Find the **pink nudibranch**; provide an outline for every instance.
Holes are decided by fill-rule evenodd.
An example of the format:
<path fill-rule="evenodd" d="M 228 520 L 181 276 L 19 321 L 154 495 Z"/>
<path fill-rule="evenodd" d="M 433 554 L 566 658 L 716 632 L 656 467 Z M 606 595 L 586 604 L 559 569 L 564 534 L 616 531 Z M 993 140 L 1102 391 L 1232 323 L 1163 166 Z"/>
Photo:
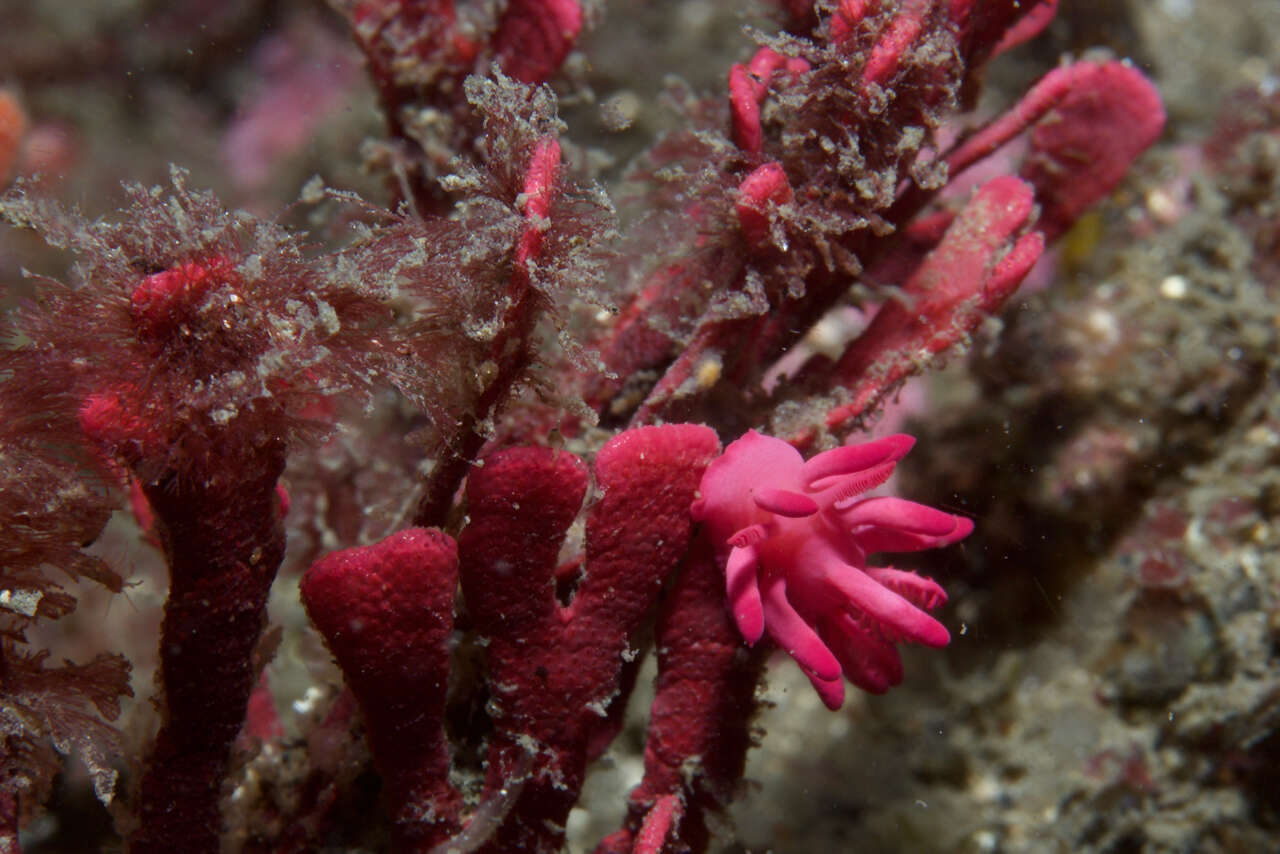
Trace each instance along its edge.
<path fill-rule="evenodd" d="M 909 641 L 940 648 L 951 640 L 946 628 L 926 612 L 947 600 L 938 583 L 908 571 L 866 565 L 870 553 L 924 550 L 957 542 L 973 531 L 971 520 L 899 498 L 884 496 L 865 497 L 861 494 L 884 483 L 915 440 L 902 434 L 822 452 L 806 462 L 790 443 L 751 431 L 734 442 L 706 469 L 691 513 L 707 527 L 726 577 L 726 588 L 733 617 L 747 644 L 754 645 L 766 632 L 798 662 L 829 709 L 840 708 L 844 698 L 843 676 L 865 690 L 879 694 L 902 681 L 902 662 L 894 644 Z"/>

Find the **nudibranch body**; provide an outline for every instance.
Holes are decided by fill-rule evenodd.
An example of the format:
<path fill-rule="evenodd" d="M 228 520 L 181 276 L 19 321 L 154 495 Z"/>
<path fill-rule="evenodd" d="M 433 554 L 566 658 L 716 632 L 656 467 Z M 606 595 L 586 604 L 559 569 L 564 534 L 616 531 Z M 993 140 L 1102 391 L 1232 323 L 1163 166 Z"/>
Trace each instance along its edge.
<path fill-rule="evenodd" d="M 913 446 L 914 438 L 900 434 L 824 452 L 807 461 L 787 442 L 751 431 L 733 443 L 706 470 L 692 511 L 695 519 L 705 524 L 726 575 L 726 588 L 734 620 L 748 644 L 754 645 L 766 632 L 799 663 L 827 707 L 839 709 L 845 696 L 842 675 L 865 690 L 880 694 L 902 681 L 902 664 L 895 643 L 912 641 L 937 648 L 951 640 L 946 628 L 926 612 L 946 601 L 945 591 L 931 579 L 889 567 L 868 567 L 870 553 L 923 550 L 956 542 L 972 532 L 972 521 L 897 497 L 862 495 L 888 480 L 896 464 Z"/>

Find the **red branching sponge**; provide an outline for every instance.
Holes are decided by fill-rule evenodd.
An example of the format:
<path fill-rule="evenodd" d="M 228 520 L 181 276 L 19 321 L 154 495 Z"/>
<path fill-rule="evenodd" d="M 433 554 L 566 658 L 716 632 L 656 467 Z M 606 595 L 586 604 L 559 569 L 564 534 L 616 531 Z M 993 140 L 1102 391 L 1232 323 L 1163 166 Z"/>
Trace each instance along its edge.
<path fill-rule="evenodd" d="M 734 443 L 706 470 L 692 513 L 705 524 L 724 570 L 729 601 L 737 625 L 748 644 L 754 645 L 766 632 L 798 662 L 827 706 L 837 710 L 845 699 L 842 675 L 866 690 L 881 693 L 902 680 L 902 666 L 893 643 L 909 641 L 936 647 L 949 643 L 947 629 L 925 612 L 946 601 L 945 593 L 935 582 L 906 571 L 866 565 L 871 552 L 923 550 L 956 542 L 972 532 L 972 521 L 894 497 L 859 498 L 860 494 L 883 483 L 915 441 L 903 434 L 821 453 L 806 462 L 791 444 L 751 431 Z"/>
<path fill-rule="evenodd" d="M 210 478 L 193 489 L 174 475 L 143 483 L 143 490 L 156 513 L 158 531 L 170 572 L 170 588 L 162 624 L 160 678 L 164 689 L 165 717 L 139 791 L 140 823 L 129 844 L 132 851 L 211 850 L 220 834 L 219 792 L 232 744 L 241 728 L 256 676 L 251 657 L 265 622 L 267 594 L 284 553 L 284 537 L 275 485 L 285 463 L 282 443 L 268 444 L 256 455 L 235 460 L 224 476 Z"/>
<path fill-rule="evenodd" d="M 1051 100 L 1041 93 L 1062 91 L 1030 133 L 1030 153 L 1020 172 L 1035 189 L 1036 200 L 1042 207 L 1038 225 L 1050 241 L 1062 235 L 1076 219 L 1118 184 L 1134 160 L 1158 138 L 1165 124 L 1165 112 L 1157 89 L 1130 64 L 1119 62 L 1081 62 L 1050 73 L 1024 97 L 1022 104 Z"/>
<path fill-rule="evenodd" d="M 918 370 L 919 362 L 947 351 L 975 329 L 982 320 L 997 311 L 1020 284 L 1044 250 L 1041 233 L 1024 231 L 1035 207 L 1031 189 L 1021 180 L 1006 176 L 989 181 L 973 197 L 906 284 L 900 297 L 886 302 L 834 368 L 839 382 L 850 391 L 851 401 L 828 412 L 826 426 L 837 431 L 868 410 L 903 379 Z"/>
<path fill-rule="evenodd" d="M 491 42 L 505 73 L 525 83 L 539 83 L 549 78 L 557 71 L 577 39 L 583 24 L 583 12 L 576 0 L 512 0 L 508 5 Z"/>
<path fill-rule="evenodd" d="M 302 302 L 288 302 L 285 316 L 263 321 L 270 308 L 252 303 L 259 290 L 220 253 L 203 262 L 185 261 L 141 280 L 128 299 L 138 361 L 114 368 L 130 380 L 86 397 L 79 416 L 85 435 L 130 468 L 156 518 L 155 530 L 169 566 L 170 588 L 162 628 L 161 665 L 165 718 L 139 790 L 140 824 L 130 840 L 133 851 L 172 850 L 175 845 L 210 846 L 220 833 L 218 798 L 229 751 L 243 721 L 255 676 L 251 657 L 264 624 L 267 594 L 285 550 L 278 479 L 284 467 L 287 430 L 296 417 L 287 407 L 303 407 L 326 386 L 298 343 L 314 335 L 341 338 L 346 304 L 314 293 L 319 310 L 310 314 Z"/>
<path fill-rule="evenodd" d="M 661 609 L 655 638 L 659 669 L 645 745 L 645 771 L 642 783 L 631 792 L 626 827 L 603 840 L 596 854 L 659 854 L 664 851 L 705 851 L 710 840 L 707 817 L 726 808 L 740 785 L 751 740 L 750 724 L 756 710 L 755 692 L 764 665 L 764 645 L 746 648 L 725 604 L 725 580 L 706 534 L 696 537 L 684 566 Z"/>
<path fill-rule="evenodd" d="M 519 797 L 486 851 L 551 852 L 563 846 L 565 819 L 576 801 L 595 733 L 614 725 L 609 714 L 624 699 L 620 673 L 636 650 L 633 634 L 656 601 L 664 579 L 676 568 L 689 544 L 692 525 L 685 500 L 692 501 L 701 472 L 720 447 L 712 430 L 692 424 L 630 430 L 609 441 L 596 458 L 596 479 L 602 494 L 586 520 L 585 571 L 568 606 L 556 599 L 556 572 L 562 539 L 577 514 L 588 485 L 586 469 L 574 456 L 544 448 L 519 448 L 493 454 L 467 480 L 469 523 L 459 538 L 463 592 L 477 631 L 487 642 L 487 663 L 496 727 L 488 750 L 487 795 L 523 780 Z"/>
<path fill-rule="evenodd" d="M 44 306 L 19 310 L 16 325 L 30 342 L 12 353 L 30 390 L 15 397 L 53 424 L 74 425 L 97 453 L 135 480 L 154 519 L 150 532 L 164 551 L 170 583 L 160 642 L 161 728 L 137 789 L 139 822 L 129 844 L 134 851 L 212 850 L 221 830 L 218 800 L 227 763 L 256 678 L 252 655 L 265 622 L 267 594 L 285 550 L 279 480 L 289 445 L 316 433 L 315 403 L 323 398 L 367 387 L 378 372 L 382 341 L 370 329 L 390 316 L 372 292 L 332 274 L 327 261 L 306 257 L 299 239 L 279 226 L 225 211 L 211 195 L 187 189 L 184 174 L 175 169 L 171 195 L 132 187 L 133 205 L 123 222 L 87 222 L 19 191 L 3 200 L 4 215 L 43 227 L 47 239 L 79 252 L 77 288 L 46 281 Z"/>
<path fill-rule="evenodd" d="M 1034 35 L 1049 23 L 1057 3 L 1012 0 L 891 3 L 849 0 L 836 4 L 780 3 L 792 18 L 792 34 L 767 41 L 749 64 L 734 66 L 728 76 L 728 125 L 723 146 L 707 144 L 716 128 L 664 140 L 634 174 L 651 180 L 666 170 L 699 176 L 673 202 L 668 215 L 697 225 L 696 236 L 681 241 L 677 225 L 657 264 L 650 267 L 598 345 L 606 363 L 623 382 L 592 381 L 586 396 L 605 419 L 640 424 L 660 419 L 713 417 L 699 403 L 738 396 L 740 407 L 775 412 L 774 430 L 799 438 L 852 429 L 895 385 L 966 340 L 980 320 L 998 311 L 1049 240 L 1056 239 L 1086 208 L 1110 192 L 1134 158 L 1156 138 L 1165 118 L 1154 88 L 1138 71 L 1121 62 L 1079 62 L 1049 73 L 1013 110 L 946 147 L 937 130 L 961 126 L 960 113 L 975 102 L 987 60 Z M 831 308 L 845 300 L 851 280 L 871 289 L 909 281 L 902 308 L 881 308 L 882 321 L 855 343 L 836 369 L 817 359 L 773 386 L 772 400 L 755 392 L 781 356 Z M 957 215 L 943 192 L 957 175 L 1025 132 L 1031 151 L 1020 170 L 1025 185 L 1007 179 L 984 189 L 964 213 L 971 231 L 990 226 L 992 237 L 975 240 L 944 231 Z M 981 265 L 965 264 L 965 279 L 921 297 L 920 288 L 960 254 Z M 926 308 L 911 341 L 902 318 L 917 302 Z M 636 375 L 658 377 L 642 387 Z"/>
<path fill-rule="evenodd" d="M 744 235 L 752 246 L 762 246 L 769 236 L 770 219 L 769 212 L 790 203 L 794 196 L 783 168 L 776 161 L 762 165 L 748 175 L 739 185 L 736 205 L 738 218 Z"/>
<path fill-rule="evenodd" d="M 426 851 L 444 843 L 492 852 L 560 850 L 569 809 L 576 803 L 588 763 L 615 736 L 634 675 L 630 666 L 639 652 L 636 632 L 689 547 L 693 522 L 688 510 L 703 471 L 720 448 L 714 432 L 697 425 L 676 425 L 624 431 L 604 446 L 595 459 L 596 488 L 601 494 L 587 516 L 583 560 L 567 565 L 581 570 L 568 605 L 560 601 L 569 582 L 558 556 L 588 489 L 587 469 L 577 456 L 544 448 L 514 448 L 489 455 L 467 480 L 468 523 L 456 546 L 439 532 L 413 528 L 371 546 L 339 552 L 317 562 L 303 578 L 302 597 L 313 620 L 325 637 L 364 712 L 375 761 L 383 778 L 399 851 Z M 701 581 L 694 611 L 675 605 L 663 618 L 664 657 L 678 663 L 668 679 L 679 694 L 689 685 L 712 703 L 686 737 L 675 736 L 673 717 L 657 728 L 674 736 L 663 755 L 672 769 L 691 757 L 670 752 L 728 750 L 730 770 L 711 779 L 731 781 L 740 776 L 756 674 L 731 663 L 736 690 L 723 690 L 695 674 L 742 658 L 710 563 L 712 582 Z M 470 624 L 484 644 L 492 723 L 481 803 L 464 819 L 460 795 L 450 783 L 450 759 L 443 726 L 455 584 L 459 574 Z M 738 729 L 725 723 L 723 702 L 740 707 Z M 720 644 L 720 653 L 706 658 L 707 624 Z M 707 802 L 689 799 L 696 823 Z M 686 794 L 662 783 L 684 805 Z"/>
<path fill-rule="evenodd" d="M 732 115 L 734 140 L 741 149 L 755 155 L 760 154 L 763 138 L 760 116 L 760 106 L 768 92 L 768 86 L 775 72 L 783 71 L 792 76 L 803 74 L 809 70 L 809 63 L 799 58 L 788 58 L 769 48 L 760 48 L 747 65 L 735 64 L 731 69 L 728 81 L 729 97 Z"/>
<path fill-rule="evenodd" d="M 466 4 L 461 14 L 452 0 L 341 0 L 336 4 L 348 14 L 358 44 L 366 55 L 392 137 L 411 143 L 405 149 L 416 152 L 417 160 L 402 166 L 406 180 L 394 188 L 413 202 L 421 213 L 448 211 L 447 197 L 437 180 L 449 173 L 451 153 L 470 152 L 481 138 L 472 133 L 463 82 L 469 74 L 487 74 L 495 64 L 504 75 L 526 84 L 541 84 L 556 73 L 572 49 L 585 23 L 582 8 L 576 0 L 513 0 L 503 5 Z M 430 127 L 407 130 L 414 110 L 429 109 L 433 117 Z M 416 142 L 424 131 L 431 133 L 433 143 L 423 147 Z"/>
<path fill-rule="evenodd" d="M 358 700 L 365 719 L 375 763 L 384 780 L 384 795 L 394 827 L 397 851 L 428 850 L 456 833 L 460 795 L 449 783 L 449 753 L 443 723 L 449 664 L 448 638 L 453 627 L 453 607 L 457 582 L 457 549 L 452 539 L 438 531 L 414 528 L 395 534 L 375 545 L 345 550 L 327 556 L 309 568 L 301 583 L 301 596 L 311 619 L 324 636 Z"/>
<path fill-rule="evenodd" d="M 507 286 L 501 296 L 499 326 L 508 334 L 492 338 L 488 363 L 490 376 L 476 399 L 472 412 L 467 414 L 444 449 L 420 502 L 416 521 L 421 524 L 442 524 L 461 481 L 483 446 L 484 439 L 478 428 L 481 422 L 492 417 L 505 401 L 515 383 L 524 376 L 533 360 L 533 332 L 544 300 L 531 281 L 531 267 L 538 262 L 556 190 L 556 177 L 559 167 L 560 147 L 555 138 L 548 136 L 537 141 L 529 154 L 519 199 L 523 202 L 523 226 L 516 248 Z"/>
<path fill-rule="evenodd" d="M 7 89 L 0 89 L 0 183 L 7 181 L 13 164 L 17 158 L 18 149 L 26 129 L 26 118 L 15 95 Z"/>

